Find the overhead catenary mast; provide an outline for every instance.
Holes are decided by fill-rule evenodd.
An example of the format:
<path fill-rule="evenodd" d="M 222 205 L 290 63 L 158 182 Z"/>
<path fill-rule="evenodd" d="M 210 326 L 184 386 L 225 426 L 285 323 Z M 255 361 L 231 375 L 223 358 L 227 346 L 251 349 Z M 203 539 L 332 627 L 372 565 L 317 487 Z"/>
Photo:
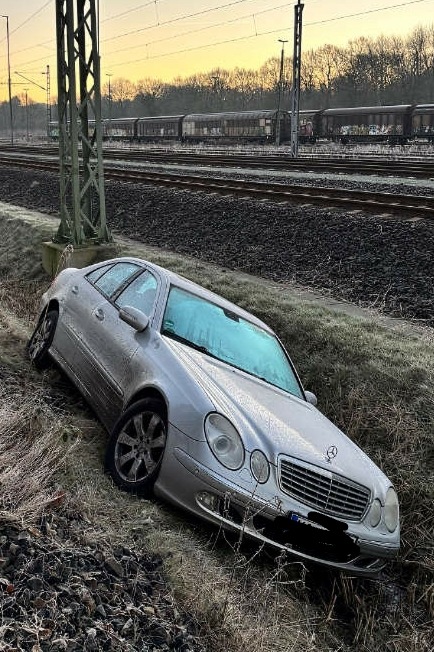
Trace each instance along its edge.
<path fill-rule="evenodd" d="M 77 254 L 74 264 L 80 266 L 104 257 L 101 246 L 113 241 L 106 223 L 102 144 L 100 69 L 96 0 L 56 0 L 59 144 L 60 168 L 60 225 L 52 243 L 46 243 L 44 266 L 49 272 L 53 270 L 65 245 L 71 245 Z M 57 261 L 53 260 L 55 250 L 57 250 Z M 77 86 L 80 94 L 77 99 Z M 77 69 L 79 76 L 77 84 Z"/>
<path fill-rule="evenodd" d="M 295 159 L 298 155 L 298 135 L 299 113 L 300 82 L 301 76 L 301 51 L 302 29 L 302 14 L 304 5 L 298 0 L 298 4 L 294 6 L 294 42 L 293 65 L 292 90 L 291 126 L 291 156 Z"/>
<path fill-rule="evenodd" d="M 47 140 L 49 140 L 50 130 L 50 124 L 52 119 L 51 104 L 51 84 L 50 67 L 48 64 L 46 67 L 46 71 L 42 74 L 46 75 L 46 81 L 47 79 L 46 86 L 46 126 Z"/>
<path fill-rule="evenodd" d="M 278 101 L 276 117 L 276 136 L 275 143 L 278 147 L 281 143 L 281 107 L 283 91 L 284 80 L 284 45 L 289 41 L 282 39 L 277 40 L 282 44 L 281 48 L 280 67 L 279 71 L 278 92 Z"/>

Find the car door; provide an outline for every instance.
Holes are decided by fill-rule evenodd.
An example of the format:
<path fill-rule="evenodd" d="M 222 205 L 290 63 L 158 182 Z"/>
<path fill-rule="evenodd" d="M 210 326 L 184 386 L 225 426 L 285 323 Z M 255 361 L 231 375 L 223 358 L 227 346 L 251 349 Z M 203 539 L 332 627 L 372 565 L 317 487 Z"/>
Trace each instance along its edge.
<path fill-rule="evenodd" d="M 68 372 L 73 374 L 78 384 L 82 390 L 83 381 L 82 374 L 86 372 L 86 367 L 83 362 L 86 357 L 83 351 L 84 333 L 86 329 L 86 321 L 93 305 L 101 300 L 100 292 L 95 289 L 93 283 L 114 267 L 113 263 L 100 266 L 87 275 L 74 274 L 71 279 L 65 295 L 61 301 L 62 307 L 61 316 L 58 322 L 53 343 L 54 348 L 62 360 L 62 364 Z"/>
<path fill-rule="evenodd" d="M 107 427 L 111 427 L 123 408 L 125 389 L 131 382 L 130 371 L 130 362 L 139 345 L 139 338 L 144 339 L 140 334 L 119 318 L 119 308 L 127 306 L 132 306 L 140 310 L 149 317 L 153 314 L 158 286 L 157 278 L 148 270 L 140 267 L 140 270 L 125 278 L 116 287 L 110 286 L 111 294 L 108 300 L 104 297 L 93 307 L 84 337 L 88 359 L 90 374 L 88 374 L 89 390 L 93 395 L 93 401 L 100 417 Z M 109 289 L 106 280 L 101 279 L 94 282 L 97 289 L 104 287 L 106 293 Z"/>
<path fill-rule="evenodd" d="M 117 311 L 125 307 L 133 307 L 144 313 L 149 319 L 151 324 L 154 316 L 159 293 L 161 288 L 161 283 L 158 277 L 149 270 L 145 269 L 140 275 L 135 277 L 123 290 L 114 297 L 114 305 Z M 118 317 L 122 331 L 130 337 L 131 332 L 137 345 L 134 349 L 134 354 L 139 346 L 146 350 L 151 335 L 151 325 L 145 332 L 137 333 L 132 327 L 125 323 Z M 123 379 L 123 388 L 127 390 L 131 394 L 134 390 L 135 384 L 137 384 L 137 374 L 132 370 L 130 365 L 127 365 Z M 145 356 L 140 359 L 147 360 Z"/>
<path fill-rule="evenodd" d="M 129 282 L 143 271 L 142 267 L 134 263 L 123 261 L 112 265 L 99 267 L 87 275 L 79 278 L 70 287 L 62 316 L 62 327 L 72 343 L 71 354 L 67 361 L 79 383 L 81 389 L 104 423 L 108 426 L 121 411 L 123 398 L 122 381 L 129 360 L 138 346 L 134 338 L 134 331 L 121 321 L 111 298 L 127 286 Z"/>

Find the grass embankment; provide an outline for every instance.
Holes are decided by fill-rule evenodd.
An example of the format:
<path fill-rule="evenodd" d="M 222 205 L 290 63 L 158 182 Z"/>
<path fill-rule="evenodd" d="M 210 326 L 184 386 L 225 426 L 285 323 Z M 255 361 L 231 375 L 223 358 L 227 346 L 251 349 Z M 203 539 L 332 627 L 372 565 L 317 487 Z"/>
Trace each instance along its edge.
<path fill-rule="evenodd" d="M 433 512 L 434 484 L 434 367 L 433 338 L 430 331 L 386 328 L 374 315 L 364 320 L 328 310 L 298 299 L 289 290 L 149 248 L 124 244 L 123 252 L 134 253 L 171 268 L 215 290 L 258 315 L 273 326 L 289 350 L 306 387 L 317 393 L 320 408 L 356 441 L 393 480 L 400 498 L 402 514 L 402 550 L 398 560 L 377 580 L 352 579 L 311 566 L 305 568 L 290 557 L 271 559 L 249 547 L 238 550 L 211 530 L 167 506 L 132 498 L 115 489 L 101 471 L 105 434 L 87 411 L 72 387 L 53 370 L 43 377 L 35 374 L 21 354 L 35 314 L 39 295 L 49 282 L 36 274 L 38 253 L 28 244 L 38 239 L 37 229 L 15 222 L 13 228 L 0 223 L 0 232 L 9 248 L 7 260 L 0 259 L 0 267 L 9 274 L 0 284 L 2 323 L 0 331 L 0 382 L 11 401 L 0 434 L 0 468 L 5 466 L 4 450 L 10 455 L 11 436 L 7 423 L 17 424 L 15 432 L 27 441 L 36 442 L 39 458 L 50 462 L 40 471 L 34 495 L 27 491 L 20 505 L 10 504 L 7 491 L 0 491 L 0 509 L 13 517 L 18 509 L 26 523 L 43 510 L 49 496 L 51 472 L 65 439 L 76 441 L 56 472 L 56 480 L 68 493 L 70 503 L 87 517 L 87 535 L 161 552 L 166 570 L 179 602 L 199 619 L 209 651 L 285 652 L 290 650 L 321 651 L 331 650 L 417 652 L 433 650 L 434 588 Z M 20 476 L 31 475 L 33 460 L 22 458 Z M 15 251 L 27 246 L 28 255 L 25 260 Z M 23 395 L 31 402 L 20 406 Z"/>

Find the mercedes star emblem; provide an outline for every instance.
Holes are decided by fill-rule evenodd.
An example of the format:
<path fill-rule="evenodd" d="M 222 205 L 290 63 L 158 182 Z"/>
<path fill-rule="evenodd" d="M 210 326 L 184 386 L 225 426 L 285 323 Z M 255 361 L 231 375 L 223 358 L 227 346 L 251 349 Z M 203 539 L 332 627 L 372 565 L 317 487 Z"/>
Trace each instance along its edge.
<path fill-rule="evenodd" d="M 326 452 L 327 460 L 328 464 L 329 463 L 337 456 L 338 450 L 336 446 L 334 445 L 330 445 Z"/>

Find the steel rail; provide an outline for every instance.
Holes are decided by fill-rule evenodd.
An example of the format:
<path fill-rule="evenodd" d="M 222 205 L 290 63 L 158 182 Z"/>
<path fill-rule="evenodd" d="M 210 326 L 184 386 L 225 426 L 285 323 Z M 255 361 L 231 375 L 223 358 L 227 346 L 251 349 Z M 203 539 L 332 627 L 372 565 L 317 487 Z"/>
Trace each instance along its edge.
<path fill-rule="evenodd" d="M 158 153 L 133 150 L 127 153 L 116 150 L 105 150 L 105 159 L 144 161 L 160 164 L 195 165 L 221 167 L 264 169 L 286 171 L 316 172 L 365 175 L 416 177 L 429 179 L 434 177 L 434 161 L 420 162 L 387 160 L 383 161 L 374 160 L 316 159 L 304 158 L 295 160 L 280 156 L 262 155 L 225 155 L 209 153 L 205 155 L 201 154 L 182 153 Z"/>
<path fill-rule="evenodd" d="M 193 165 L 219 167 L 262 169 L 285 171 L 292 171 L 385 176 L 398 176 L 406 178 L 415 178 L 434 179 L 434 160 L 427 159 L 423 160 L 411 158 L 397 159 L 380 158 L 369 156 L 362 156 L 358 159 L 341 157 L 304 157 L 293 160 L 285 155 L 265 154 L 224 154 L 215 151 L 196 153 L 179 151 L 175 152 L 135 149 L 104 149 L 104 160 L 121 160 L 139 162 L 150 162 L 156 164 Z M 7 146 L 0 146 L 0 151 L 8 151 L 12 154 L 25 153 L 39 155 L 55 155 L 58 150 L 52 146 L 33 146 L 13 147 Z"/>
<path fill-rule="evenodd" d="M 239 196 L 248 198 L 265 199 L 276 202 L 313 203 L 349 209 L 357 209 L 382 214 L 415 215 L 429 219 L 434 219 L 434 197 L 423 197 L 415 195 L 403 195 L 391 193 L 351 190 L 339 188 L 261 182 L 210 177 L 151 171 L 142 169 L 117 168 L 110 164 L 105 166 L 105 179 L 112 180 L 156 185 L 188 190 Z M 58 162 L 15 157 L 15 158 L 0 156 L 0 165 L 11 167 L 22 167 L 58 173 Z"/>

